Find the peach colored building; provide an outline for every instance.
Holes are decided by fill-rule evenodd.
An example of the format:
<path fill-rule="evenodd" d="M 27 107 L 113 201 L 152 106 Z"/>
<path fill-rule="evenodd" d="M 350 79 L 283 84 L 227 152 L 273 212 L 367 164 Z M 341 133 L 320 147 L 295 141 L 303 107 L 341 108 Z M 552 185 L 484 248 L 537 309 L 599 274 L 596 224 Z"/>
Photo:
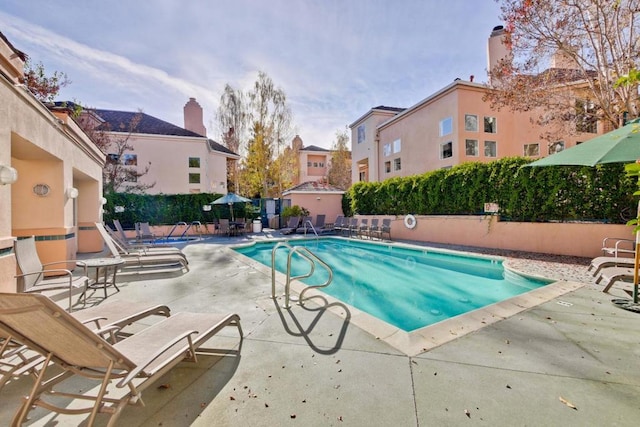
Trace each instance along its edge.
<path fill-rule="evenodd" d="M 35 235 L 39 257 L 45 262 L 75 258 L 77 252 L 91 252 L 103 250 L 93 223 L 101 221 L 102 203 L 102 172 L 105 156 L 86 135 L 72 118 L 63 112 L 52 112 L 32 95 L 21 83 L 23 76 L 26 55 L 17 49 L 0 32 L 0 291 L 16 291 L 16 265 L 13 250 L 13 243 L 16 238 Z"/>
<path fill-rule="evenodd" d="M 315 182 L 305 182 L 283 192 L 283 199 L 289 199 L 291 206 L 297 205 L 308 210 L 314 221 L 318 214 L 324 214 L 327 222 L 334 222 L 337 216 L 343 214 L 342 209 L 342 198 L 345 191 L 329 185 Z"/>
<path fill-rule="evenodd" d="M 381 106 L 373 108 L 350 125 L 352 134 L 353 182 L 364 181 L 381 181 L 393 177 L 414 175 L 471 161 L 490 161 L 509 156 L 543 157 L 592 138 L 602 131 L 601 126 L 590 127 L 588 132 L 578 133 L 550 143 L 540 140 L 541 128 L 531 124 L 531 116 L 537 112 L 525 113 L 515 113 L 505 109 L 495 112 L 483 98 L 488 88 L 483 84 L 474 83 L 471 75 L 469 82 L 459 79 L 407 109 Z M 488 44 L 488 63 L 490 67 L 506 54 L 505 46 L 499 41 L 503 34 L 501 27 L 495 27 Z"/>
<path fill-rule="evenodd" d="M 154 184 L 144 192 L 151 194 L 225 193 L 227 193 L 227 159 L 238 160 L 239 156 L 220 144 L 206 137 L 206 130 L 202 121 L 202 109 L 193 97 L 184 106 L 185 129 L 141 112 L 131 112 L 97 109 L 92 111 L 98 120 L 109 124 L 112 138 L 121 140 L 128 137 L 128 143 L 133 149 L 123 154 L 124 159 L 118 159 L 116 154 L 107 153 L 111 161 L 119 161 L 142 172 L 149 165 L 149 172 L 138 178 L 140 184 Z M 139 119 L 132 133 L 114 131 L 118 129 L 129 129 L 130 124 Z"/>
<path fill-rule="evenodd" d="M 298 151 L 299 165 L 299 172 L 298 177 L 294 184 L 316 181 L 317 182 L 322 182 L 326 180 L 331 165 L 332 151 L 327 149 L 312 145 L 304 147 L 302 139 L 297 134 L 292 141 L 292 148 Z"/>

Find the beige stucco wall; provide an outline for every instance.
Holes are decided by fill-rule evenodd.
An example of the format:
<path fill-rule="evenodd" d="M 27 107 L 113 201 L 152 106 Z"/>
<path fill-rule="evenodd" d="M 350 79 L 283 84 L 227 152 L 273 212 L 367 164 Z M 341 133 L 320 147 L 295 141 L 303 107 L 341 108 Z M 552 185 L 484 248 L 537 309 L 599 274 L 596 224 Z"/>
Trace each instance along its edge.
<path fill-rule="evenodd" d="M 330 167 L 331 153 L 310 152 L 300 151 L 300 164 L 299 183 L 318 181 L 327 176 Z M 313 167 L 314 162 L 318 164 L 322 163 L 325 166 L 319 167 L 321 166 Z M 307 165 L 311 161 L 311 166 Z"/>
<path fill-rule="evenodd" d="M 0 162 L 14 167 L 18 172 L 17 183 L 0 187 L 0 251 L 4 246 L 5 252 L 0 257 L 0 290 L 15 291 L 15 259 L 12 253 L 6 251 L 15 237 L 36 235 L 39 255 L 43 263 L 60 260 L 75 258 L 78 247 L 78 226 L 81 218 L 93 223 L 101 220 L 101 207 L 98 202 L 102 195 L 102 167 L 105 157 L 98 149 L 66 114 L 55 115 L 23 88 L 0 76 Z M 51 190 L 45 198 L 34 194 L 33 187 L 37 184 L 47 184 Z M 79 195 L 77 199 L 67 197 L 67 188 L 79 188 Z"/>
<path fill-rule="evenodd" d="M 315 222 L 317 214 L 325 214 L 325 221 L 329 223 L 334 221 L 338 215 L 343 215 L 342 210 L 342 198 L 343 194 L 338 192 L 334 193 L 326 192 L 311 193 L 293 192 L 282 197 L 291 200 L 291 206 L 297 205 L 306 208 Z"/>
<path fill-rule="evenodd" d="M 362 169 L 358 166 L 362 164 L 366 165 L 364 169 L 367 177 L 368 181 L 378 181 L 378 170 L 374 165 L 378 164 L 378 158 L 376 134 L 376 129 L 378 125 L 393 117 L 395 113 L 389 111 L 377 110 L 372 110 L 359 119 L 351 125 L 352 178 L 353 183 L 359 182 L 359 173 Z M 363 124 L 365 134 L 364 141 L 358 143 L 358 127 Z"/>
<path fill-rule="evenodd" d="M 126 153 L 137 155 L 138 170 L 142 171 L 151 162 L 150 168 L 148 173 L 139 178 L 139 183 L 150 184 L 155 183 L 155 185 L 144 192 L 151 194 L 186 194 L 195 192 L 218 193 L 226 193 L 226 155 L 208 150 L 206 138 L 134 134 L 127 141 L 134 149 Z M 189 173 L 200 173 L 200 184 L 189 184 Z M 189 157 L 195 157 L 200 159 L 200 168 L 189 168 Z M 115 133 L 115 138 L 122 138 L 127 136 Z"/>
<path fill-rule="evenodd" d="M 512 250 L 593 258 L 602 255 L 602 245 L 604 237 L 633 238 L 631 227 L 625 225 L 590 223 L 537 223 L 501 222 L 494 216 L 416 216 L 416 228 L 408 229 L 404 224 L 404 216 L 385 216 L 392 219 L 391 240 L 409 240 Z M 363 218 L 368 216 L 357 216 Z"/>

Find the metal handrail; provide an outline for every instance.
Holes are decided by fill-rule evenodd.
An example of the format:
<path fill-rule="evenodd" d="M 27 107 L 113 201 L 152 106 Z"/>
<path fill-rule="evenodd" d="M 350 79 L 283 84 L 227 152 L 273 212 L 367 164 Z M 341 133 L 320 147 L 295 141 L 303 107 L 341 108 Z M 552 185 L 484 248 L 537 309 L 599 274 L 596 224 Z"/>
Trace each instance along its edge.
<path fill-rule="evenodd" d="M 166 237 L 167 239 L 171 237 L 173 233 L 179 225 L 182 225 L 187 226 L 187 223 L 183 221 L 180 221 L 175 224 Z"/>
<path fill-rule="evenodd" d="M 290 285 L 292 280 L 297 280 L 309 277 L 314 273 L 316 262 L 326 269 L 328 273 L 328 280 L 322 284 L 309 286 L 301 291 L 297 301 L 301 306 L 303 302 L 303 294 L 308 290 L 314 288 L 319 288 L 328 286 L 331 282 L 333 278 L 333 272 L 330 266 L 321 259 L 306 248 L 301 246 L 292 246 L 285 242 L 279 242 L 272 250 L 272 298 L 276 299 L 275 284 L 275 258 L 277 249 L 283 247 L 289 250 L 287 262 L 285 289 L 285 301 L 283 308 L 290 309 Z M 307 260 L 310 264 L 310 271 L 305 274 L 291 277 L 291 262 L 292 258 L 295 253 L 297 253 Z"/>
<path fill-rule="evenodd" d="M 304 235 L 306 238 L 307 231 L 307 227 L 304 225 L 308 223 L 310 228 L 312 229 L 314 234 L 315 234 L 317 240 L 320 237 L 315 229 L 315 228 L 310 220 L 307 220 L 307 221 L 303 223 L 304 229 Z"/>

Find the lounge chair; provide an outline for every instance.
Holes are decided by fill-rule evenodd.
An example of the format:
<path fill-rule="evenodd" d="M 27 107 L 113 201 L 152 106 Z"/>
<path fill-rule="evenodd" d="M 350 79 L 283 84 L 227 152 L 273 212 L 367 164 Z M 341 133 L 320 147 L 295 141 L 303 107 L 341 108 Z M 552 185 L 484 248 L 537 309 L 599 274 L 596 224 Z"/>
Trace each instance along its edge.
<path fill-rule="evenodd" d="M 170 316 L 170 309 L 164 305 L 150 305 L 125 301 L 112 301 L 71 313 L 73 317 L 94 331 L 107 331 L 112 330 L 116 333 L 116 337 L 121 338 L 131 334 L 123 330 L 133 323 L 151 316 L 157 315 L 166 317 Z M 43 356 L 28 350 L 26 346 L 11 340 L 10 333 L 0 328 L 0 389 L 11 379 L 26 374 L 37 375 L 38 369 L 44 360 Z"/>
<path fill-rule="evenodd" d="M 634 267 L 634 258 L 622 257 L 615 257 L 603 256 L 601 257 L 597 257 L 592 260 L 587 270 L 592 273 L 593 276 L 598 276 L 603 268 L 610 267 Z"/>
<path fill-rule="evenodd" d="M 296 229 L 295 232 L 298 234 L 305 234 L 312 228 L 310 227 L 314 227 L 311 216 L 304 216 L 300 224 Z"/>
<path fill-rule="evenodd" d="M 611 255 L 617 257 L 622 257 L 626 256 L 633 257 L 635 253 L 635 240 L 631 239 L 617 238 L 612 238 L 608 237 L 603 239 L 602 250 L 604 255 Z"/>
<path fill-rule="evenodd" d="M 125 261 L 123 268 L 125 269 L 150 267 L 155 268 L 163 268 L 163 272 L 170 268 L 188 269 L 188 262 L 184 254 L 170 254 L 160 255 L 136 253 L 120 253 L 114 241 L 111 239 L 102 223 L 95 223 L 98 230 L 102 236 L 103 240 L 113 257 L 120 258 Z"/>
<path fill-rule="evenodd" d="M 634 268 L 616 267 L 606 267 L 601 270 L 596 280 L 596 284 L 604 284 L 603 292 L 608 292 L 615 282 L 620 281 L 633 281 L 634 275 Z"/>
<path fill-rule="evenodd" d="M 349 221 L 348 226 L 343 231 L 350 237 L 351 237 L 355 234 L 357 237 L 358 229 L 358 222 L 359 222 L 358 218 L 352 217 Z"/>
<path fill-rule="evenodd" d="M 384 233 L 385 235 L 386 233 L 390 241 L 391 239 L 390 235 L 391 227 L 391 219 L 382 219 L 382 225 L 378 228 L 380 229 L 372 231 L 371 230 L 370 235 L 375 235 L 376 236 L 381 240 L 383 240 Z"/>
<path fill-rule="evenodd" d="M 16 260 L 20 273 L 16 276 L 18 288 L 18 292 L 28 293 L 55 290 L 68 289 L 69 311 L 72 311 L 73 302 L 72 297 L 74 289 L 81 289 L 86 303 L 86 290 L 91 281 L 86 275 L 74 275 L 69 269 L 63 268 L 48 268 L 49 266 L 60 265 L 76 264 L 76 260 L 71 260 L 57 261 L 43 264 L 38 255 L 35 243 L 35 239 L 32 235 L 31 237 L 17 240 L 14 244 L 14 248 Z M 45 274 L 54 275 L 45 277 Z"/>
<path fill-rule="evenodd" d="M 195 361 L 198 354 L 221 354 L 220 350 L 204 347 L 205 342 L 227 326 L 236 326 L 240 339 L 238 350 L 223 350 L 224 354 L 239 354 L 243 336 L 238 314 L 177 313 L 127 338 L 112 344 L 70 315 L 45 296 L 34 294 L 0 294 L 0 326 L 16 340 L 46 357 L 35 384 L 14 417 L 13 425 L 21 425 L 35 405 L 60 414 L 90 414 L 85 424 L 92 427 L 99 413 L 110 414 L 109 425 L 114 425 L 126 405 L 142 405 L 142 392 L 183 360 Z M 56 401 L 48 401 L 46 395 L 55 394 L 58 385 L 79 377 L 100 383 L 100 388 L 81 387 L 92 391 L 74 393 L 71 389 L 63 391 L 65 398 L 77 399 L 81 402 L 94 402 L 86 406 L 70 408 L 56 405 Z M 56 366 L 49 374 L 51 364 Z"/>
<path fill-rule="evenodd" d="M 131 241 L 135 241 L 137 239 L 132 239 L 127 236 L 119 220 L 117 219 L 113 219 L 113 223 L 116 230 L 116 231 L 120 237 L 120 240 L 127 242 Z"/>
<path fill-rule="evenodd" d="M 338 215 L 335 221 L 334 220 L 333 228 L 334 232 L 339 233 L 341 234 L 348 223 L 348 219 L 341 215 Z"/>
<path fill-rule="evenodd" d="M 184 254 L 180 248 L 164 244 L 140 243 L 134 243 L 122 241 L 121 237 L 116 233 L 106 224 L 104 226 L 107 232 L 116 245 L 116 247 L 120 253 L 125 254 L 157 255 L 174 254 Z"/>
<path fill-rule="evenodd" d="M 373 218 L 372 220 L 371 218 L 371 223 L 368 230 L 367 236 L 371 239 L 372 239 L 374 234 L 376 234 L 380 231 L 379 220 L 378 218 Z"/>
<path fill-rule="evenodd" d="M 366 235 L 367 237 L 369 233 L 369 229 L 368 218 L 363 218 L 360 223 L 358 227 L 357 236 L 361 238 L 362 238 Z"/>
<path fill-rule="evenodd" d="M 150 226 L 148 222 L 138 222 L 135 224 L 136 234 L 136 241 L 154 241 L 156 238 L 155 234 L 151 232 Z"/>
<path fill-rule="evenodd" d="M 222 234 L 230 235 L 230 223 L 229 219 L 220 219 L 219 222 L 219 233 Z"/>
<path fill-rule="evenodd" d="M 297 229 L 300 221 L 300 217 L 290 217 L 288 221 L 287 227 L 285 227 L 280 230 L 282 234 L 290 234 L 294 233 Z"/>

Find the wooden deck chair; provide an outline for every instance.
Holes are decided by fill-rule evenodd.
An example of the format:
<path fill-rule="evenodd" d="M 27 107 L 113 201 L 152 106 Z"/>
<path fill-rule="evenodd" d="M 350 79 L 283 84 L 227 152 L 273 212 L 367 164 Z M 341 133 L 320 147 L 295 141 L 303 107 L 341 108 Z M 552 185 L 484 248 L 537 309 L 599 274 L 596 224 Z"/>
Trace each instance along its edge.
<path fill-rule="evenodd" d="M 101 235 L 105 244 L 111 253 L 113 257 L 120 258 L 125 261 L 123 269 L 139 268 L 137 269 L 150 267 L 155 268 L 163 267 L 167 269 L 172 268 L 188 269 L 188 262 L 184 254 L 167 254 L 161 255 L 137 253 L 121 253 L 118 249 L 116 243 L 111 239 L 102 223 L 95 223 L 97 228 Z"/>
<path fill-rule="evenodd" d="M 28 293 L 55 290 L 68 289 L 69 311 L 73 308 L 72 296 L 74 289 L 82 289 L 82 295 L 86 298 L 86 290 L 91 280 L 86 276 L 80 275 L 74 275 L 69 269 L 63 268 L 47 268 L 54 265 L 67 265 L 72 263 L 75 267 L 76 260 L 71 260 L 57 261 L 43 264 L 38 255 L 35 242 L 35 237 L 30 237 L 17 240 L 14 244 L 14 248 L 16 260 L 20 273 L 16 276 L 18 288 L 18 292 Z M 45 277 L 45 274 L 53 274 L 53 276 Z"/>
<path fill-rule="evenodd" d="M 111 301 L 71 313 L 72 316 L 96 332 L 107 331 L 114 327 L 114 338 L 122 338 L 132 334 L 126 330 L 129 325 L 154 315 L 166 317 L 170 316 L 170 309 L 165 305 L 154 305 L 125 301 Z M 10 334 L 0 328 L 0 389 L 11 379 L 28 374 L 36 377 L 38 368 L 44 360 L 41 355 L 30 350 L 25 346 L 10 339 Z"/>
<path fill-rule="evenodd" d="M 196 356 L 202 354 L 221 354 L 220 350 L 204 346 L 206 342 L 227 326 L 236 327 L 240 338 L 238 349 L 223 350 L 225 355 L 234 354 L 239 355 L 243 337 L 239 316 L 235 314 L 187 313 L 177 313 L 127 338 L 112 344 L 70 315 L 45 296 L 34 294 L 0 294 L 0 327 L 18 341 L 44 356 L 43 368 L 39 371 L 36 383 L 14 416 L 11 425 L 22 425 L 32 408 L 38 406 L 57 413 L 68 414 L 89 414 L 86 424 L 91 427 L 100 413 L 111 415 L 108 424 L 114 426 L 122 410 L 128 405 L 143 405 L 141 393 L 183 360 L 197 361 Z M 100 383 L 98 390 L 85 392 L 57 391 L 56 387 L 67 379 L 80 377 Z M 80 408 L 59 406 L 55 402 L 48 400 L 46 396 L 54 394 L 93 403 Z M 50 375 L 48 369 L 52 363 L 56 367 Z"/>

